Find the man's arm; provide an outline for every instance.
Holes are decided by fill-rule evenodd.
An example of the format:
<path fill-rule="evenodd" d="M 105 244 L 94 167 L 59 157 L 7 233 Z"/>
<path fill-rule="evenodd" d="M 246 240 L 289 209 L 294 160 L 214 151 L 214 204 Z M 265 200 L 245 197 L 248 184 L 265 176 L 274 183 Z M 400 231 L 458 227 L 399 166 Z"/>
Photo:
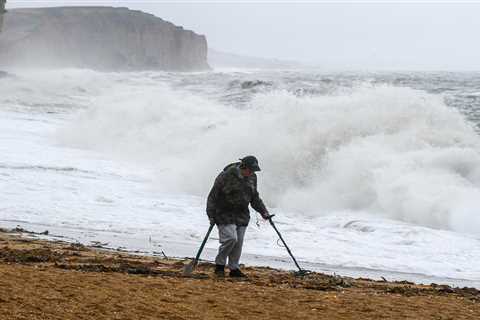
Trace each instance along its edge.
<path fill-rule="evenodd" d="M 212 223 L 215 219 L 215 215 L 217 207 L 217 202 L 219 198 L 219 196 L 222 191 L 222 187 L 224 183 L 222 174 L 220 174 L 216 179 L 207 199 L 207 206 L 206 211 L 209 218 Z"/>
<path fill-rule="evenodd" d="M 254 182 L 255 188 L 254 193 L 252 198 L 251 203 L 252 208 L 261 214 L 264 219 L 268 219 L 269 215 L 269 213 L 264 203 L 260 197 L 257 188 L 257 182 L 256 178 Z"/>

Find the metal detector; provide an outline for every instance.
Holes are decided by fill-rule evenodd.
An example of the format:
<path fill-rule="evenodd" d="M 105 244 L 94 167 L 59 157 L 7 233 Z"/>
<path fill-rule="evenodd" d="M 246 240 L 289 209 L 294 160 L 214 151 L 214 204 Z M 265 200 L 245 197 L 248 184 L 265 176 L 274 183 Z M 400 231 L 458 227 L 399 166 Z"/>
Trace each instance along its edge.
<path fill-rule="evenodd" d="M 295 272 L 295 276 L 304 276 L 311 272 L 311 271 L 306 270 L 301 268 L 297 261 L 293 255 L 290 249 L 283 238 L 273 221 L 272 218 L 276 215 L 270 215 L 268 218 L 268 220 L 271 225 L 276 232 L 286 249 L 289 254 L 293 260 L 296 266 L 299 270 Z"/>

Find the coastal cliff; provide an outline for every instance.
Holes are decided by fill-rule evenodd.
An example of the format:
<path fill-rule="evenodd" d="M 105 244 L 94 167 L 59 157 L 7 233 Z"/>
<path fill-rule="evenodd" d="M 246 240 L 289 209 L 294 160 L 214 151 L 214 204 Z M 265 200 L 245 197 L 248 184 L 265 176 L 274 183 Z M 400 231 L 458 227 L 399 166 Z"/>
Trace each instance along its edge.
<path fill-rule="evenodd" d="M 0 36 L 0 66 L 26 67 L 77 68 L 87 68 L 112 71 L 135 70 L 166 70 L 185 71 L 204 70 L 209 68 L 207 61 L 207 42 L 205 37 L 149 14 L 124 8 L 102 7 L 57 7 L 53 8 L 23 9 L 10 10 L 4 17 L 3 32 Z"/>

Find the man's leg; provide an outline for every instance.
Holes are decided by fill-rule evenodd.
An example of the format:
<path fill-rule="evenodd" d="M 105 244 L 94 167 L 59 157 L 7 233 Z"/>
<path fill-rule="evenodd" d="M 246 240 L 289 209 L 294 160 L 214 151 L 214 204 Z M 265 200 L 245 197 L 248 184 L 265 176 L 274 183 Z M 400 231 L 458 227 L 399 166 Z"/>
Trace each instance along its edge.
<path fill-rule="evenodd" d="M 244 238 L 245 233 L 247 228 L 246 226 L 236 226 L 236 232 L 237 240 L 228 257 L 229 257 L 228 266 L 230 270 L 237 270 L 240 268 L 239 261 L 241 256 Z"/>
<path fill-rule="evenodd" d="M 234 224 L 228 224 L 226 225 L 217 225 L 219 233 L 219 239 L 220 245 L 217 256 L 214 262 L 218 265 L 225 266 L 228 257 L 231 253 L 235 246 L 237 242 L 237 226 Z"/>

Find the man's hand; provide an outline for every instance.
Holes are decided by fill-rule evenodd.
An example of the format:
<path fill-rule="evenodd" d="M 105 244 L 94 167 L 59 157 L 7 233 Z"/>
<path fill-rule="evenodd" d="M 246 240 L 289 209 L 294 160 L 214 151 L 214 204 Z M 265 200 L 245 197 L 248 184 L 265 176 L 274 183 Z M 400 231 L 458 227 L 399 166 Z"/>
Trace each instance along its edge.
<path fill-rule="evenodd" d="M 214 218 L 213 217 L 209 217 L 209 220 L 211 225 L 215 225 L 216 223 Z"/>
<path fill-rule="evenodd" d="M 274 215 L 272 215 L 267 212 L 262 214 L 263 219 L 267 220 L 271 219 Z"/>

